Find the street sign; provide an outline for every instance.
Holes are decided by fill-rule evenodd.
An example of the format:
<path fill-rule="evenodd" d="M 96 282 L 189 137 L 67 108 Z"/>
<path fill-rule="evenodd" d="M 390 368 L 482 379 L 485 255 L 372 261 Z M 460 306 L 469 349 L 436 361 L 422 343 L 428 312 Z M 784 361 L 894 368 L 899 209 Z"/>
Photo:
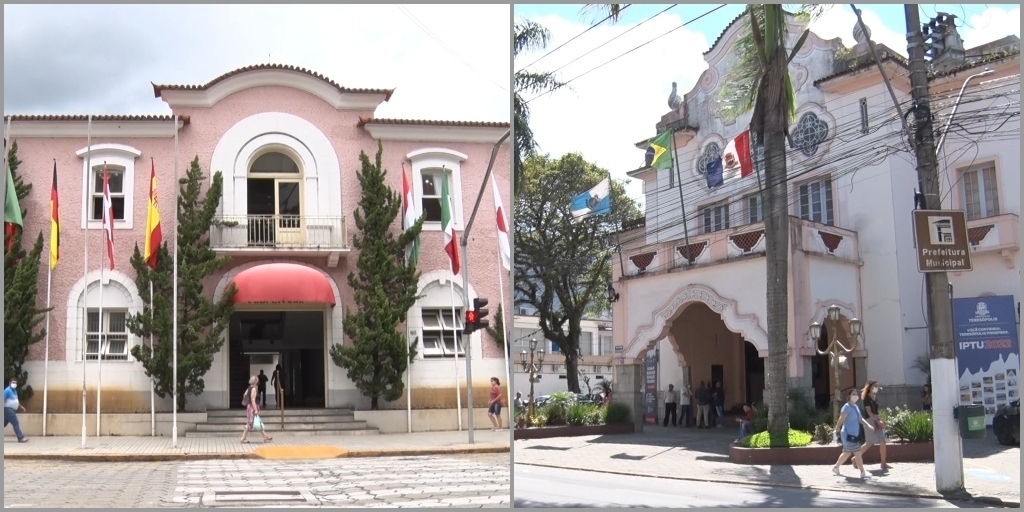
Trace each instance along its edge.
<path fill-rule="evenodd" d="M 919 273 L 952 271 L 959 272 L 972 270 L 972 266 L 965 211 L 961 210 L 913 210 L 913 217 Z"/>

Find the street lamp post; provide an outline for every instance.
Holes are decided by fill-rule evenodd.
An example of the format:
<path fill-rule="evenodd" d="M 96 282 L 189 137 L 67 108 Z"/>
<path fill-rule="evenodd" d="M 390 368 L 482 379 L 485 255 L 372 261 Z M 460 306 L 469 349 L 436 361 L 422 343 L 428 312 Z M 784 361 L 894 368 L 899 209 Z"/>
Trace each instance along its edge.
<path fill-rule="evenodd" d="M 529 345 L 529 353 L 524 349 L 520 355 L 521 361 L 524 371 L 529 374 L 530 390 L 530 404 L 528 413 L 528 417 L 531 421 L 534 416 L 534 406 L 535 402 L 534 391 L 534 385 L 537 379 L 537 375 L 540 371 L 546 353 L 544 349 L 537 350 L 537 342 L 536 338 L 531 338 Z"/>
<path fill-rule="evenodd" d="M 839 404 L 842 400 L 840 386 L 840 366 L 849 354 L 856 350 L 861 329 L 861 320 L 854 318 L 849 321 L 852 344 L 848 348 L 840 342 L 838 337 L 840 314 L 840 307 L 833 305 L 827 309 L 827 316 L 826 320 L 828 327 L 827 331 L 831 339 L 826 349 L 822 350 L 818 345 L 821 333 L 822 325 L 815 321 L 810 326 L 810 333 L 815 343 L 815 349 L 819 355 L 830 355 L 830 364 L 833 368 L 834 388 L 833 413 L 833 422 L 837 421 L 839 414 Z"/>

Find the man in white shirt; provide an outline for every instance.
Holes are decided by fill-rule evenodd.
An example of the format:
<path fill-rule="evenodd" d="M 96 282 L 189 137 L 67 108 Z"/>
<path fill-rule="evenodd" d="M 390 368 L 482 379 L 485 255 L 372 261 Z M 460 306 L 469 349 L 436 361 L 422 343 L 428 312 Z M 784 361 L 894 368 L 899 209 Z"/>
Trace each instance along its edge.
<path fill-rule="evenodd" d="M 680 425 L 687 428 L 689 425 L 689 419 L 691 407 L 691 397 L 693 396 L 693 392 L 688 384 L 684 384 L 683 388 L 680 389 Z"/>
<path fill-rule="evenodd" d="M 677 425 L 676 394 L 673 384 L 669 384 L 668 388 L 665 394 L 665 418 L 663 424 L 663 426 L 667 427 L 669 422 L 669 417 L 671 416 L 672 427 Z"/>

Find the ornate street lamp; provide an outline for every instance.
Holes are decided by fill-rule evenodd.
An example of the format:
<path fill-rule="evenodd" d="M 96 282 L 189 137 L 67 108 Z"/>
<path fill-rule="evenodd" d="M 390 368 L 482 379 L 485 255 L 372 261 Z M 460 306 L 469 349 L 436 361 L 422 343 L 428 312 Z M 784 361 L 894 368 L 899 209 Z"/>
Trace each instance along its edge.
<path fill-rule="evenodd" d="M 540 371 L 546 353 L 544 349 L 537 350 L 537 342 L 536 338 L 531 338 L 529 345 L 529 353 L 524 349 L 520 354 L 521 362 L 524 372 L 529 373 L 530 391 L 530 404 L 528 413 L 528 417 L 531 421 L 534 416 L 534 405 L 535 401 L 534 392 L 534 385 L 537 381 L 537 375 Z"/>
<path fill-rule="evenodd" d="M 612 283 L 608 281 L 607 285 L 606 292 L 609 303 L 616 303 L 619 299 L 619 294 L 613 287 Z"/>
<path fill-rule="evenodd" d="M 846 362 L 847 358 L 857 347 L 862 325 L 860 320 L 855 318 L 850 319 L 849 323 L 852 345 L 848 347 L 842 344 L 838 338 L 840 315 L 840 307 L 833 305 L 827 309 L 827 331 L 831 339 L 826 349 L 822 350 L 818 345 L 821 335 L 822 325 L 814 321 L 810 326 L 810 333 L 815 343 L 815 350 L 820 355 L 829 355 L 830 364 L 833 368 L 834 385 L 833 418 L 834 423 L 839 417 L 839 405 L 842 401 L 840 386 L 840 366 Z"/>

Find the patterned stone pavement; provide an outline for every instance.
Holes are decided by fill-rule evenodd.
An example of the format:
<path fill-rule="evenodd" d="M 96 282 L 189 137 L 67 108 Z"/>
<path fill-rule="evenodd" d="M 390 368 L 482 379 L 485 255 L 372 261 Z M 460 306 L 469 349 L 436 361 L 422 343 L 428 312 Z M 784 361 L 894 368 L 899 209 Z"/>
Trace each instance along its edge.
<path fill-rule="evenodd" d="M 80 507 L 139 508 L 164 507 L 194 508 L 231 507 L 350 507 L 509 508 L 511 501 L 508 453 L 469 455 L 278 461 L 262 460 L 215 460 L 148 463 L 83 463 L 44 461 L 4 461 L 4 508 L 61 508 Z"/>

